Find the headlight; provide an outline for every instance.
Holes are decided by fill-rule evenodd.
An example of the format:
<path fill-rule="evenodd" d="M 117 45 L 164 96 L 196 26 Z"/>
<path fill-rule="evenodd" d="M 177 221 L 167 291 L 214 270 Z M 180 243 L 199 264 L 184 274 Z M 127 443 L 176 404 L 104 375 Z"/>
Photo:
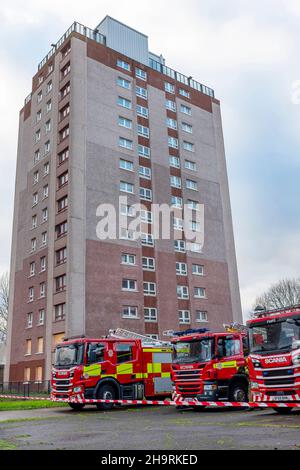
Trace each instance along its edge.
<path fill-rule="evenodd" d="M 261 364 L 259 360 L 253 360 L 253 364 L 254 368 L 261 368 Z"/>
<path fill-rule="evenodd" d="M 298 356 L 293 357 L 292 362 L 294 365 L 299 365 L 300 363 L 300 355 L 296 355 Z"/>
<path fill-rule="evenodd" d="M 75 387 L 73 390 L 74 393 L 80 393 L 84 390 L 83 389 L 80 385 L 79 387 Z"/>
<path fill-rule="evenodd" d="M 215 390 L 217 389 L 217 385 L 216 384 L 212 384 L 210 385 L 204 385 L 204 390 L 208 390 L 210 391 Z"/>
<path fill-rule="evenodd" d="M 252 389 L 258 389 L 259 388 L 259 384 L 256 382 L 251 382 L 251 384 L 250 384 Z"/>

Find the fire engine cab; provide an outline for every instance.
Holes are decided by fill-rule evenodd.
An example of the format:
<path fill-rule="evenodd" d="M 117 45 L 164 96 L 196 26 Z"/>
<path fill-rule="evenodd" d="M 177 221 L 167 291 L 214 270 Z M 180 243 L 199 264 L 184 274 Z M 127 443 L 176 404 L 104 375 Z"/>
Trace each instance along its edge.
<path fill-rule="evenodd" d="M 248 321 L 250 354 L 248 358 L 251 400 L 255 402 L 300 402 L 300 306 L 282 309 L 267 311 L 261 307 L 256 308 L 252 319 Z M 279 414 L 288 414 L 293 408 L 274 408 Z"/>
<path fill-rule="evenodd" d="M 211 401 L 224 400 L 244 402 L 248 401 L 248 383 L 246 357 L 248 350 L 247 332 L 240 331 L 234 326 L 226 326 L 226 332 L 220 333 L 211 332 L 206 329 L 198 329 L 175 333 L 175 337 L 172 341 L 174 348 L 172 370 L 172 378 L 174 386 L 174 392 L 173 397 L 178 400 L 198 399 L 198 401 Z"/>
<path fill-rule="evenodd" d="M 96 339 L 81 338 L 69 340 L 57 345 L 55 352 L 55 361 L 52 373 L 52 390 L 51 397 L 53 401 L 63 398 L 70 400 L 75 397 L 81 399 L 105 399 L 109 400 L 153 398 L 159 396 L 171 396 L 172 391 L 171 374 L 172 348 L 166 343 L 154 340 L 148 337 L 124 330 L 118 329 L 114 331 L 111 329 L 109 337 Z M 111 409 L 114 405 L 109 403 L 97 403 L 97 408 L 103 410 Z M 69 401 L 70 407 L 75 410 L 81 410 L 85 405 L 81 403 L 73 403 Z"/>

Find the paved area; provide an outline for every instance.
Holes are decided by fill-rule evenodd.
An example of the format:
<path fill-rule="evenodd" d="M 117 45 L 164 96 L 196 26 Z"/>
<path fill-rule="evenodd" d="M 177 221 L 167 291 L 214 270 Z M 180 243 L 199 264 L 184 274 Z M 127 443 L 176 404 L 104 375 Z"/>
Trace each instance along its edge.
<path fill-rule="evenodd" d="M 87 408 L 78 413 L 66 408 L 0 412 L 0 449 L 64 449 L 129 450 L 133 449 L 152 450 L 162 449 L 167 450 L 177 449 L 182 450 L 207 449 L 281 449 L 300 450 L 300 411 L 294 411 L 290 416 L 279 416 L 272 410 L 247 412 L 238 410 L 208 409 L 198 412 L 191 410 L 180 411 L 169 407 L 133 407 L 131 408 L 120 408 L 107 412 L 100 412 L 93 408 Z"/>

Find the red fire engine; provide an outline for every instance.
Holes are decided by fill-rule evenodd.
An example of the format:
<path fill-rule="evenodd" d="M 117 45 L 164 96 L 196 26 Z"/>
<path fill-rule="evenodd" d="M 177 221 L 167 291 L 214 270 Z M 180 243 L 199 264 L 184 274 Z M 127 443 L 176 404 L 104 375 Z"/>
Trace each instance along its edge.
<path fill-rule="evenodd" d="M 300 306 L 277 310 L 267 311 L 262 308 L 257 307 L 254 314 L 254 318 L 248 321 L 250 354 L 248 359 L 251 400 L 255 402 L 259 401 L 266 402 L 300 402 Z M 285 414 L 289 413 L 292 408 L 274 408 L 278 413 Z"/>
<path fill-rule="evenodd" d="M 227 400 L 244 402 L 248 401 L 248 382 L 246 360 L 246 356 L 248 352 L 248 342 L 246 332 L 237 330 L 233 327 L 227 327 L 227 331 L 222 333 L 211 332 L 206 329 L 192 330 L 176 333 L 177 338 L 172 340 L 174 348 L 172 370 L 172 378 L 174 386 L 174 398 L 187 400 L 194 399 L 201 401 L 208 401 Z"/>
<path fill-rule="evenodd" d="M 81 338 L 69 340 L 57 345 L 55 352 L 55 362 L 52 372 L 52 390 L 51 397 L 54 401 L 61 398 L 68 399 L 75 397 L 82 399 L 136 399 L 151 398 L 159 396 L 171 396 L 172 391 L 171 374 L 172 348 L 165 343 L 134 333 L 118 329 L 107 338 L 93 339 Z M 114 404 L 107 404 L 97 403 L 97 409 L 107 410 L 112 408 Z M 71 408 L 77 410 L 81 410 L 85 404 L 68 402 Z"/>

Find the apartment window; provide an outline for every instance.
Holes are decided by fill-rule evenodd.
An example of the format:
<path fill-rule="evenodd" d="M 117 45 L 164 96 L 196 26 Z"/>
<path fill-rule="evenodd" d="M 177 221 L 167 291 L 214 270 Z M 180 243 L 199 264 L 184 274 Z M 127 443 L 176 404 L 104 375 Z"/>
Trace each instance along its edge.
<path fill-rule="evenodd" d="M 49 113 L 52 109 L 52 102 L 53 101 L 49 100 L 46 105 L 46 113 Z"/>
<path fill-rule="evenodd" d="M 192 274 L 202 276 L 204 275 L 204 266 L 202 265 L 197 264 L 193 264 L 192 267 Z"/>
<path fill-rule="evenodd" d="M 70 113 L 70 106 L 68 103 L 65 107 L 64 106 L 60 112 L 60 120 L 62 120 L 67 117 Z"/>
<path fill-rule="evenodd" d="M 36 142 L 40 141 L 41 137 L 41 132 L 39 129 L 37 132 L 36 130 L 35 137 L 35 142 L 38 143 Z"/>
<path fill-rule="evenodd" d="M 197 243 L 191 242 L 188 245 L 188 250 L 192 252 L 201 253 L 202 253 L 202 245 Z"/>
<path fill-rule="evenodd" d="M 140 199 L 151 201 L 152 199 L 152 190 L 145 188 L 140 188 Z"/>
<path fill-rule="evenodd" d="M 181 209 L 183 205 L 183 201 L 181 197 L 173 196 L 171 198 L 171 205 L 174 207 L 179 208 Z"/>
<path fill-rule="evenodd" d="M 35 262 L 31 262 L 30 265 L 30 277 L 34 276 L 35 274 L 35 266 L 36 268 Z"/>
<path fill-rule="evenodd" d="M 59 238 L 63 236 L 67 233 L 68 229 L 68 226 L 66 221 L 62 223 L 57 225 L 56 228 L 56 232 L 57 238 Z"/>
<path fill-rule="evenodd" d="M 197 167 L 196 169 L 196 163 L 188 160 L 185 160 L 185 168 L 192 171 L 196 171 Z"/>
<path fill-rule="evenodd" d="M 33 201 L 32 205 L 33 207 L 37 205 L 38 203 L 38 193 L 34 193 L 33 196 Z"/>
<path fill-rule="evenodd" d="M 147 73 L 143 70 L 139 68 L 137 68 L 135 69 L 136 75 L 136 77 L 140 78 L 142 80 L 146 81 L 147 79 Z"/>
<path fill-rule="evenodd" d="M 46 286 L 45 282 L 41 283 L 40 284 L 40 298 L 44 298 L 46 295 Z"/>
<path fill-rule="evenodd" d="M 134 306 L 124 306 L 122 310 L 122 317 L 125 318 L 138 318 L 138 308 Z"/>
<path fill-rule="evenodd" d="M 137 104 L 136 109 L 138 115 L 143 117 L 148 118 L 149 113 L 148 108 L 138 105 Z"/>
<path fill-rule="evenodd" d="M 173 175 L 171 176 L 170 177 L 170 183 L 171 187 L 177 188 L 181 188 L 181 178 Z"/>
<path fill-rule="evenodd" d="M 44 256 L 40 258 L 40 270 L 41 272 L 45 272 L 46 270 L 46 256 Z"/>
<path fill-rule="evenodd" d="M 180 168 L 180 160 L 179 158 L 174 156 L 170 156 L 169 159 L 169 163 L 171 167 Z"/>
<path fill-rule="evenodd" d="M 54 66 L 52 62 L 50 65 L 49 63 L 48 70 L 48 74 L 52 73 L 53 69 L 54 71 Z"/>
<path fill-rule="evenodd" d="M 62 49 L 61 54 L 62 52 L 62 58 L 64 58 L 69 54 L 71 50 L 71 46 L 70 42 Z"/>
<path fill-rule="evenodd" d="M 31 355 L 32 349 L 32 343 L 31 339 L 27 339 L 26 342 L 26 350 L 25 355 Z"/>
<path fill-rule="evenodd" d="M 138 145 L 138 152 L 139 156 L 145 157 L 146 158 L 150 158 L 151 153 L 150 148 L 142 145 Z"/>
<path fill-rule="evenodd" d="M 68 125 L 59 132 L 59 138 L 60 142 L 67 138 L 68 137 L 70 132 L 69 125 Z"/>
<path fill-rule="evenodd" d="M 67 195 L 57 201 L 57 211 L 60 212 L 64 210 L 68 207 L 68 197 Z"/>
<path fill-rule="evenodd" d="M 138 135 L 148 138 L 149 138 L 149 134 L 150 134 L 149 128 L 141 125 L 138 125 Z"/>
<path fill-rule="evenodd" d="M 120 214 L 124 216 L 131 217 L 135 217 L 136 213 L 136 211 L 134 207 L 133 206 L 121 204 L 120 209 Z"/>
<path fill-rule="evenodd" d="M 45 125 L 45 132 L 48 133 L 51 131 L 51 120 L 48 120 Z"/>
<path fill-rule="evenodd" d="M 187 179 L 186 182 L 186 188 L 192 190 L 197 191 L 198 189 L 197 182 L 196 182 L 192 180 Z"/>
<path fill-rule="evenodd" d="M 156 284 L 151 282 L 145 282 L 143 283 L 144 295 L 147 296 L 156 296 Z"/>
<path fill-rule="evenodd" d="M 44 247 L 47 245 L 47 232 L 43 232 L 42 235 L 42 237 L 41 246 Z"/>
<path fill-rule="evenodd" d="M 117 66 L 127 71 L 130 71 L 130 64 L 124 61 L 125 60 L 118 59 L 117 62 Z"/>
<path fill-rule="evenodd" d="M 192 125 L 186 123 L 182 123 L 182 130 L 186 132 L 191 134 L 192 132 L 193 134 L 193 129 Z"/>
<path fill-rule="evenodd" d="M 177 230 L 183 231 L 184 225 L 183 219 L 174 217 L 173 222 L 173 227 L 176 231 Z"/>
<path fill-rule="evenodd" d="M 44 309 L 40 309 L 42 310 L 39 310 L 39 315 L 38 326 L 40 326 L 44 325 L 45 314 L 45 310 Z"/>
<path fill-rule="evenodd" d="M 67 63 L 61 70 L 61 77 L 63 78 L 67 76 L 70 72 L 71 68 L 70 63 Z"/>
<path fill-rule="evenodd" d="M 193 144 L 189 142 L 185 141 L 184 140 L 183 145 L 184 150 L 191 152 L 194 152 L 194 144 Z"/>
<path fill-rule="evenodd" d="M 181 240 L 174 240 L 174 248 L 176 252 L 178 252 L 185 253 L 186 251 L 186 245 L 185 241 Z"/>
<path fill-rule="evenodd" d="M 131 87 L 131 83 L 130 81 L 125 79 L 121 77 L 118 77 L 117 82 L 118 85 L 124 88 L 129 90 Z"/>
<path fill-rule="evenodd" d="M 48 141 L 45 143 L 44 150 L 45 155 L 50 152 L 50 150 L 51 146 L 50 141 Z"/>
<path fill-rule="evenodd" d="M 37 246 L 37 242 L 36 238 L 32 238 L 34 239 L 31 239 L 31 251 L 33 252 L 35 251 Z"/>
<path fill-rule="evenodd" d="M 42 100 L 43 94 L 42 96 L 42 91 L 40 91 L 37 96 L 37 103 L 39 104 Z"/>
<path fill-rule="evenodd" d="M 57 266 L 65 263 L 67 259 L 67 248 L 65 247 L 56 251 L 56 264 Z"/>
<path fill-rule="evenodd" d="M 176 274 L 182 276 L 187 276 L 187 265 L 186 263 L 176 262 Z"/>
<path fill-rule="evenodd" d="M 154 239 L 152 234 L 145 233 L 141 233 L 141 244 L 145 246 L 148 246 L 153 247 L 154 245 Z"/>
<path fill-rule="evenodd" d="M 118 97 L 118 105 L 119 105 L 127 109 L 131 109 L 132 105 L 130 100 L 120 97 Z"/>
<path fill-rule="evenodd" d="M 196 314 L 196 322 L 200 322 L 207 323 L 208 321 L 208 313 L 205 311 L 198 311 L 197 309 Z"/>
<path fill-rule="evenodd" d="M 189 198 L 188 203 L 188 208 L 192 210 L 198 210 L 199 204 L 199 202 L 198 201 L 190 200 Z"/>
<path fill-rule="evenodd" d="M 167 127 L 172 129 L 177 130 L 177 121 L 173 119 L 169 118 L 168 119 L 167 117 L 166 122 Z"/>
<path fill-rule="evenodd" d="M 178 139 L 173 137 L 170 137 L 169 135 L 168 140 L 168 146 L 172 148 L 178 149 Z"/>
<path fill-rule="evenodd" d="M 195 221 L 190 221 L 190 230 L 196 232 L 200 232 L 201 228 L 200 223 L 199 223 Z"/>
<path fill-rule="evenodd" d="M 63 173 L 58 177 L 58 187 L 59 189 L 68 183 L 68 171 L 67 171 Z"/>
<path fill-rule="evenodd" d="M 187 286 L 177 286 L 177 298 L 180 299 L 188 299 L 189 297 L 189 290 Z"/>
<path fill-rule="evenodd" d="M 136 256 L 132 254 L 123 253 L 121 256 L 121 263 L 126 265 L 130 265 L 134 266 L 136 263 Z"/>
<path fill-rule="evenodd" d="M 39 172 L 37 171 L 35 171 L 33 175 L 33 184 L 37 184 L 39 180 Z"/>
<path fill-rule="evenodd" d="M 33 322 L 33 313 L 28 313 L 27 316 L 27 328 L 32 328 Z"/>
<path fill-rule="evenodd" d="M 44 77 L 43 79 L 43 75 L 40 75 L 38 78 L 38 83 L 39 85 L 43 83 Z"/>
<path fill-rule="evenodd" d="M 32 217 L 32 229 L 35 229 L 37 226 L 37 216 L 35 215 L 33 216 Z"/>
<path fill-rule="evenodd" d="M 68 148 L 66 149 L 60 153 L 59 152 L 58 159 L 58 164 L 60 165 L 64 162 L 69 158 L 69 150 Z"/>
<path fill-rule="evenodd" d="M 179 93 L 182 97 L 183 96 L 187 98 L 190 98 L 190 93 L 184 89 L 183 88 L 179 88 Z"/>
<path fill-rule="evenodd" d="M 192 111 L 191 108 L 185 105 L 181 104 L 180 109 L 182 113 L 186 114 L 191 116 L 192 115 Z"/>
<path fill-rule="evenodd" d="M 143 257 L 142 260 L 142 264 L 143 270 L 148 271 L 155 271 L 155 258 Z"/>
<path fill-rule="evenodd" d="M 37 337 L 37 354 L 42 354 L 44 351 L 44 339 L 43 337 L 39 337 L 38 339 Z"/>
<path fill-rule="evenodd" d="M 52 81 L 49 81 L 47 84 L 46 88 L 46 92 L 47 94 L 50 93 L 53 87 L 53 85 Z"/>
<path fill-rule="evenodd" d="M 132 150 L 133 148 L 133 142 L 130 140 L 125 138 L 119 137 L 119 146 L 123 148 L 125 148 L 129 150 Z"/>
<path fill-rule="evenodd" d="M 40 158 L 40 150 L 36 150 L 38 151 L 35 151 L 34 156 L 34 164 L 37 164 L 39 162 Z"/>
<path fill-rule="evenodd" d="M 118 124 L 122 127 L 129 128 L 127 129 L 132 129 L 132 120 L 130 120 L 126 118 L 119 116 L 118 120 Z"/>
<path fill-rule="evenodd" d="M 48 219 L 48 209 L 46 208 L 45 207 L 42 211 L 42 223 L 46 222 Z"/>
<path fill-rule="evenodd" d="M 120 238 L 124 240 L 132 241 L 135 240 L 135 232 L 133 230 L 129 229 L 121 228 Z"/>
<path fill-rule="evenodd" d="M 142 178 L 146 179 L 151 180 L 151 169 L 149 167 L 139 166 L 139 176 Z"/>
<path fill-rule="evenodd" d="M 145 322 L 157 322 L 157 309 L 155 308 L 144 308 L 144 318 Z"/>
<path fill-rule="evenodd" d="M 66 288 L 66 274 L 64 274 L 55 278 L 55 286 L 56 292 L 60 292 L 65 290 Z"/>
<path fill-rule="evenodd" d="M 206 298 L 206 292 L 205 288 L 199 287 L 194 287 L 194 297 L 197 298 Z"/>
<path fill-rule="evenodd" d="M 152 224 L 153 222 L 153 215 L 151 211 L 143 210 L 141 210 L 140 213 L 140 217 L 142 222 L 144 222 L 148 224 Z"/>
<path fill-rule="evenodd" d="M 39 110 L 36 115 L 36 122 L 39 122 L 41 120 L 42 116 L 42 112 L 43 111 Z"/>
<path fill-rule="evenodd" d="M 60 90 L 60 94 L 61 98 L 62 99 L 70 93 L 70 83 L 68 83 Z"/>
<path fill-rule="evenodd" d="M 127 279 L 123 279 L 122 282 L 122 290 L 131 291 L 137 291 L 137 281 L 135 280 Z"/>
<path fill-rule="evenodd" d="M 166 109 L 170 110 L 174 112 L 176 112 L 176 104 L 175 102 L 170 100 L 166 100 L 165 106 L 166 104 Z"/>
<path fill-rule="evenodd" d="M 147 89 L 144 88 L 139 86 L 136 86 L 136 95 L 144 99 L 147 99 L 148 96 Z"/>
<path fill-rule="evenodd" d="M 43 199 L 44 199 L 48 198 L 49 194 L 49 186 L 47 185 L 46 184 L 43 188 Z"/>
<path fill-rule="evenodd" d="M 127 160 L 121 159 L 120 158 L 119 164 L 119 168 L 125 170 L 129 171 L 133 171 L 134 167 L 132 162 Z"/>
<path fill-rule="evenodd" d="M 54 306 L 54 320 L 56 321 L 60 321 L 65 319 L 66 309 L 66 305 L 65 303 L 61 303 Z"/>
<path fill-rule="evenodd" d="M 24 370 L 24 383 L 30 382 L 31 374 L 30 375 L 31 371 L 30 367 L 25 367 Z"/>
<path fill-rule="evenodd" d="M 33 302 L 34 298 L 34 288 L 32 287 L 31 286 L 28 290 L 28 300 L 29 302 Z"/>
<path fill-rule="evenodd" d="M 47 163 L 44 164 L 44 177 L 48 175 L 50 170 L 50 166 L 48 161 Z"/>
<path fill-rule="evenodd" d="M 166 92 L 174 94 L 175 92 L 175 86 L 172 84 L 168 82 L 165 82 L 164 87 Z"/>
<path fill-rule="evenodd" d="M 133 184 L 122 181 L 120 183 L 120 191 L 133 194 L 134 192 L 134 186 Z"/>
<path fill-rule="evenodd" d="M 189 324 L 191 323 L 190 312 L 187 310 L 181 310 L 178 312 L 179 322 L 181 324 Z"/>

